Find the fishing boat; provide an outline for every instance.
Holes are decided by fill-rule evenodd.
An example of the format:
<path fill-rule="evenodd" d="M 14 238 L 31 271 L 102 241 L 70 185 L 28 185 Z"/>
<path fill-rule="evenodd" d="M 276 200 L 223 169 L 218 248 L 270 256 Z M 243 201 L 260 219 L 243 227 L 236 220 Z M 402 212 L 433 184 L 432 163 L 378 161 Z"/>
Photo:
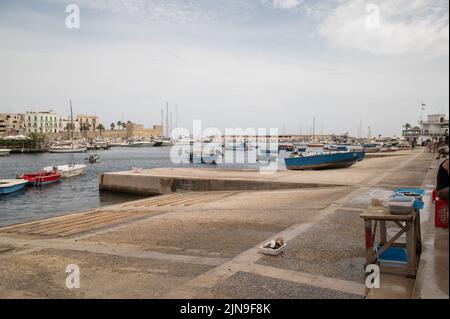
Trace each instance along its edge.
<path fill-rule="evenodd" d="M 99 156 L 95 154 L 96 155 L 89 155 L 89 157 L 85 158 L 85 162 L 86 161 L 91 164 L 99 163 L 100 162 L 100 158 Z"/>
<path fill-rule="evenodd" d="M 269 161 L 277 160 L 278 156 L 278 152 L 276 150 L 264 149 L 258 149 L 257 158 L 258 161 Z"/>
<path fill-rule="evenodd" d="M 19 177 L 25 179 L 28 183 L 30 185 L 40 186 L 45 185 L 52 183 L 58 182 L 59 181 L 61 177 L 61 173 L 53 171 L 49 172 L 44 171 L 33 173 L 26 173 Z"/>
<path fill-rule="evenodd" d="M 348 147 L 347 145 L 325 145 L 324 148 L 324 150 L 335 151 L 347 151 Z"/>
<path fill-rule="evenodd" d="M 72 145 L 60 146 L 54 146 L 49 148 L 48 151 L 51 153 L 85 153 L 87 150 L 87 148 L 85 147 L 78 146 L 74 144 L 70 144 Z"/>
<path fill-rule="evenodd" d="M 109 146 L 112 147 L 128 147 L 129 145 L 129 143 L 125 141 L 118 141 L 120 142 L 115 142 L 109 143 Z"/>
<path fill-rule="evenodd" d="M 291 152 L 295 150 L 295 146 L 293 144 L 289 143 L 281 143 L 283 144 L 279 144 L 279 151 L 281 151 L 282 150 Z"/>
<path fill-rule="evenodd" d="M 26 180 L 22 179 L 2 179 L 4 180 L 0 180 L 0 195 L 4 195 L 12 193 L 18 191 L 22 189 L 26 186 L 27 182 Z"/>
<path fill-rule="evenodd" d="M 324 144 L 320 143 L 309 143 L 308 142 L 307 147 L 314 148 L 320 148 L 324 147 Z"/>
<path fill-rule="evenodd" d="M 216 164 L 217 162 L 218 156 L 215 154 L 206 154 L 199 152 L 192 152 L 190 153 L 189 154 L 189 159 L 190 163 L 207 164 Z"/>
<path fill-rule="evenodd" d="M 356 152 L 358 155 L 358 161 L 362 161 L 365 157 L 365 152 L 363 147 L 359 145 L 351 145 L 347 146 L 347 151 L 352 152 Z"/>
<path fill-rule="evenodd" d="M 162 147 L 164 143 L 162 140 L 155 140 L 153 146 L 156 147 Z"/>
<path fill-rule="evenodd" d="M 0 149 L 0 156 L 6 156 L 10 154 L 11 150 L 9 149 Z"/>
<path fill-rule="evenodd" d="M 366 153 L 377 153 L 381 151 L 382 149 L 382 145 L 374 143 L 367 143 L 362 145 Z"/>
<path fill-rule="evenodd" d="M 42 170 L 47 172 L 56 171 L 60 173 L 62 178 L 67 178 L 74 177 L 80 175 L 84 172 L 84 170 L 86 167 L 86 165 L 78 164 L 70 164 L 66 165 L 59 165 L 46 167 Z"/>
<path fill-rule="evenodd" d="M 130 147 L 150 147 L 154 146 L 154 142 L 146 141 L 132 141 L 127 145 Z"/>
<path fill-rule="evenodd" d="M 296 143 L 295 145 L 294 143 L 295 148 L 294 152 L 306 152 L 307 150 L 307 146 L 304 144 L 300 143 Z"/>
<path fill-rule="evenodd" d="M 330 152 L 328 153 L 312 153 L 300 154 L 296 156 L 285 158 L 286 168 L 290 170 L 316 170 L 325 169 L 340 168 L 349 167 L 364 158 L 364 152 Z"/>

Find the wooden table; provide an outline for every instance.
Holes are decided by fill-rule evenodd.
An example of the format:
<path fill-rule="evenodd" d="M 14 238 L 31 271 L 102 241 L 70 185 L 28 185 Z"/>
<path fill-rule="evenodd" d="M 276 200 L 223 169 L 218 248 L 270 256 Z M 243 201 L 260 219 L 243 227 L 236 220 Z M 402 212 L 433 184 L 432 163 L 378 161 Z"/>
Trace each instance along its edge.
<path fill-rule="evenodd" d="M 359 216 L 364 219 L 365 225 L 366 259 L 366 266 L 378 262 L 378 257 L 390 247 L 403 247 L 407 249 L 408 260 L 406 266 L 403 270 L 398 268 L 388 267 L 382 267 L 387 271 L 399 272 L 411 278 L 415 278 L 420 255 L 422 250 L 420 223 L 420 215 L 419 210 L 413 210 L 409 215 L 394 215 L 390 213 L 388 209 L 382 206 L 376 206 L 370 208 Z M 386 227 L 386 222 L 393 222 L 399 227 L 399 231 L 391 239 L 387 240 Z M 380 248 L 377 252 L 375 249 L 375 240 L 378 224 L 380 233 Z M 395 242 L 406 232 L 406 244 Z"/>

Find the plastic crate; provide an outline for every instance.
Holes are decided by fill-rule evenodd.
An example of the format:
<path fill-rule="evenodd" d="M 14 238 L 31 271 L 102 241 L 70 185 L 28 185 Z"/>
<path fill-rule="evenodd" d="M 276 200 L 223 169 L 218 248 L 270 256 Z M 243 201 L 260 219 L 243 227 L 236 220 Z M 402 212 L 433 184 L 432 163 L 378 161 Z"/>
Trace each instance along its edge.
<path fill-rule="evenodd" d="M 448 201 L 442 200 L 437 197 L 434 203 L 435 205 L 435 226 L 437 227 L 444 228 L 448 228 L 449 224 L 448 222 L 449 212 L 448 207 L 449 209 Z"/>
<path fill-rule="evenodd" d="M 379 256 L 378 261 L 384 263 L 385 263 L 407 264 L 408 260 L 408 256 L 407 251 L 405 248 L 399 247 L 389 247 Z M 380 245 L 376 245 L 376 249 L 377 253 L 381 248 Z"/>

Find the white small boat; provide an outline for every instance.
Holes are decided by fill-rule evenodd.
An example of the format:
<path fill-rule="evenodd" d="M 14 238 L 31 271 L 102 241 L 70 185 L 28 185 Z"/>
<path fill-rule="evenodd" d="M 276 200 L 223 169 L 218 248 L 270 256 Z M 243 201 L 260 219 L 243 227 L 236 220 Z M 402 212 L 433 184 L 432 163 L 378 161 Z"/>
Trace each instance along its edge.
<path fill-rule="evenodd" d="M 87 149 L 86 147 L 77 146 L 73 145 L 69 145 L 67 146 L 55 146 L 51 147 L 48 149 L 50 153 L 84 153 L 88 150 Z"/>
<path fill-rule="evenodd" d="M 279 155 L 277 151 L 268 149 L 258 149 L 258 153 L 257 154 L 258 160 L 263 161 L 270 161 L 277 160 Z"/>
<path fill-rule="evenodd" d="M 27 180 L 21 179 L 2 179 L 4 180 L 0 180 L 0 195 L 4 195 L 12 193 L 18 191 L 22 189 L 26 186 L 27 182 Z"/>
<path fill-rule="evenodd" d="M 78 164 L 70 164 L 66 165 L 59 165 L 46 167 L 42 170 L 48 172 L 53 171 L 57 171 L 62 174 L 61 175 L 62 178 L 68 178 L 76 176 L 81 175 L 86 167 L 86 165 Z"/>
<path fill-rule="evenodd" d="M 150 147 L 154 146 L 154 142 L 146 141 L 133 141 L 128 144 L 129 147 Z"/>
<path fill-rule="evenodd" d="M 125 141 L 123 142 L 117 142 L 109 143 L 109 146 L 112 147 L 128 147 L 129 145 L 129 143 Z"/>
<path fill-rule="evenodd" d="M 0 149 L 0 156 L 6 156 L 10 154 L 11 150 L 9 149 Z"/>

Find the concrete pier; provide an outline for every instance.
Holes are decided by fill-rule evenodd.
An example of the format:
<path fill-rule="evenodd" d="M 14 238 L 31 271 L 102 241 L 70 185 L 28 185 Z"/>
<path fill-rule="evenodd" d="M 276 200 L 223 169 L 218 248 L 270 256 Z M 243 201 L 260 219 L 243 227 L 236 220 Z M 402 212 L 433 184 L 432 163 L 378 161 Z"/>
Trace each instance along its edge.
<path fill-rule="evenodd" d="M 102 189 L 162 195 L 59 217 L 7 226 L 0 228 L 0 298 L 281 298 L 403 298 L 435 296 L 448 296 L 448 287 L 441 283 L 442 271 L 448 271 L 448 248 L 436 245 L 436 241 L 448 240 L 448 230 L 443 230 L 434 238 L 432 206 L 428 201 L 422 218 L 425 242 L 423 266 L 416 281 L 396 276 L 381 275 L 382 288 L 376 292 L 365 289 L 364 257 L 364 226 L 358 215 L 370 205 L 371 197 L 384 195 L 401 186 L 421 186 L 430 191 L 435 178 L 437 163 L 432 154 L 415 151 L 399 156 L 368 159 L 347 169 L 313 172 L 297 172 L 281 171 L 271 175 L 263 175 L 255 171 L 229 171 L 210 169 L 160 169 L 146 170 L 139 173 L 127 172 L 104 174 L 99 181 Z M 286 251 L 275 257 L 258 254 L 259 245 L 279 236 L 284 237 L 288 244 Z M 68 263 L 80 266 L 80 289 L 65 288 L 65 270 Z M 438 246 L 439 258 L 430 258 L 435 255 Z"/>
<path fill-rule="evenodd" d="M 136 172 L 128 171 L 102 174 L 99 178 L 99 186 L 101 190 L 124 192 L 145 195 L 159 195 L 182 191 L 232 191 L 263 190 L 288 189 L 337 186 L 361 186 L 368 185 L 374 175 L 383 173 L 386 166 L 399 161 L 399 158 L 407 158 L 414 154 L 411 150 L 391 154 L 387 153 L 359 163 L 347 169 L 314 171 L 295 171 L 281 170 L 270 173 L 262 173 L 258 170 L 225 170 L 205 168 L 201 169 L 193 168 L 162 168 L 143 170 Z M 410 178 L 405 174 L 400 173 L 402 180 L 400 186 L 409 186 L 417 184 L 415 175 Z"/>

